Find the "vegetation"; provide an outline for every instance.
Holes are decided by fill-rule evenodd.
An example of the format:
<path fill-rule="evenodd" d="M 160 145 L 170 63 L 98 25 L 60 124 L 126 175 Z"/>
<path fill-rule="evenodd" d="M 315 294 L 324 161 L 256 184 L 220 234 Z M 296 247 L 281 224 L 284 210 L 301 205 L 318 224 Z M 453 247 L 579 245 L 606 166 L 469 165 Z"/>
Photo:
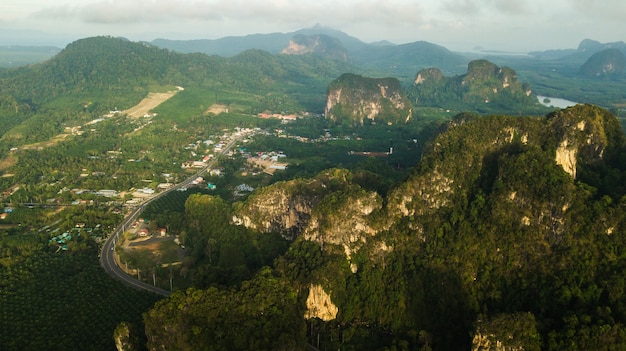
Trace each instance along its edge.
<path fill-rule="evenodd" d="M 474 111 L 482 113 L 504 113 L 512 115 L 537 114 L 548 111 L 540 105 L 531 93 L 531 87 L 526 83 L 518 82 L 516 72 L 509 67 L 499 67 L 486 60 L 474 60 L 469 63 L 466 74 L 446 78 L 439 69 L 435 68 L 426 69 L 419 72 L 414 84 L 407 89 L 407 96 L 416 106 L 425 106 L 438 107 L 459 112 L 466 111 Z"/>
<path fill-rule="evenodd" d="M 47 238 L 43 236 L 4 235 L 0 240 L 3 264 L 0 274 L 0 301 L 2 308 L 0 347 L 7 350 L 28 349 L 53 350 L 57 349 L 72 350 L 99 349 L 103 350 L 115 348 L 111 332 L 120 322 L 125 321 L 141 329 L 143 322 L 141 318 L 142 312 L 154 304 L 159 298 L 149 293 L 137 291 L 126 287 L 106 275 L 98 266 L 95 245 L 87 240 L 70 254 L 60 254 L 47 247 Z M 13 258 L 10 264 L 8 258 Z"/>
<path fill-rule="evenodd" d="M 465 76 L 449 78 L 429 70 L 444 86 L 409 87 L 407 94 L 440 100 L 410 108 L 414 113 L 404 123 L 333 123 L 321 117 L 330 81 L 348 84 L 352 80 L 379 94 L 381 81 L 403 96 L 401 80 L 364 78 L 360 68 L 314 55 L 286 56 L 251 49 L 231 58 L 177 53 L 121 39 L 104 37 L 79 40 L 43 64 L 0 71 L 0 182 L 3 216 L 0 223 L 0 303 L 3 307 L 0 349 L 112 349 L 115 341 L 131 347 L 157 349 L 284 349 L 447 350 L 469 349 L 478 336 L 513 347 L 548 350 L 622 349 L 626 338 L 626 311 L 623 291 L 626 165 L 624 137 L 618 120 L 607 111 L 587 104 L 541 117 L 510 117 L 545 113 L 527 95 L 501 94 L 495 110 L 484 109 L 484 94 L 505 80 L 524 89 L 512 70 L 482 61 L 474 62 Z M 99 245 L 120 222 L 139 189 L 157 189 L 196 175 L 197 169 L 182 166 L 205 157 L 216 160 L 213 166 L 225 175 L 204 175 L 204 182 L 186 191 L 173 191 L 148 205 L 142 215 L 150 231 L 164 227 L 171 236 L 153 251 L 138 255 L 129 265 L 152 274 L 156 286 L 171 284 L 177 289 L 168 300 L 129 289 L 104 274 L 98 266 Z M 332 321 L 304 317 L 312 284 L 321 286 L 339 311 Z M 136 104 L 149 93 L 179 91 L 145 117 L 132 118 L 118 112 Z M 269 153 L 287 155 L 288 168 L 271 176 L 250 167 L 246 158 Z M 288 230 L 276 219 L 269 228 L 248 225 L 271 220 L 265 213 L 281 208 Z M 259 112 L 298 114 L 296 122 L 256 118 Z M 229 156 L 215 151 L 214 144 L 225 144 L 242 131 Z M 576 176 L 556 155 L 574 154 Z M 549 80 L 540 89 L 559 89 L 552 73 L 539 72 Z M 250 196 L 234 191 L 244 183 L 258 189 Z M 161 260 L 177 264 L 163 267 L 153 258 L 165 251 Z M 365 72 L 375 77 L 384 71 L 382 57 L 377 70 Z M 471 83 L 466 91 L 455 85 L 461 78 Z M 398 119 L 400 115 L 389 109 L 386 118 Z M 618 80 L 605 82 L 609 92 Z M 587 80 L 572 76 L 579 87 Z M 504 114 L 481 116 L 475 113 L 496 112 Z"/>

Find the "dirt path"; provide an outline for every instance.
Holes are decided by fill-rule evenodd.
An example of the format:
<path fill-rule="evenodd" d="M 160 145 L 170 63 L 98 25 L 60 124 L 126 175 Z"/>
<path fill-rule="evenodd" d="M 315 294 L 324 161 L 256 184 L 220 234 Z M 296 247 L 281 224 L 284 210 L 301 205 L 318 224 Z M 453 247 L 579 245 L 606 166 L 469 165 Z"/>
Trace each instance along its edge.
<path fill-rule="evenodd" d="M 122 112 L 129 116 L 135 118 L 142 117 L 147 114 L 153 109 L 173 96 L 180 91 L 185 90 L 181 87 L 178 87 L 178 90 L 168 92 L 164 93 L 149 93 L 147 97 L 143 99 L 140 103 Z"/>
<path fill-rule="evenodd" d="M 204 112 L 207 113 L 211 113 L 217 115 L 218 115 L 225 112 L 227 113 L 228 111 L 228 107 L 225 105 L 217 104 L 213 104 Z"/>

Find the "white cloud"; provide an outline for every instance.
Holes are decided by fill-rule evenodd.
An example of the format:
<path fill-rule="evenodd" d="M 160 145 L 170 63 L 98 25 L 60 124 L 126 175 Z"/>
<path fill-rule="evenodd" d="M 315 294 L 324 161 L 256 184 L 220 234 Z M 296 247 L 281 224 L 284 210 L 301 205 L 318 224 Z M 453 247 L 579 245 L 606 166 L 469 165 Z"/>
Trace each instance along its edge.
<path fill-rule="evenodd" d="M 161 22 L 165 20 L 182 21 L 188 20 L 207 21 L 218 21 L 227 19 L 242 21 L 246 20 L 263 21 L 274 24 L 279 21 L 286 23 L 299 23 L 303 21 L 325 22 L 330 21 L 340 23 L 347 21 L 362 23 L 375 23 L 379 25 L 388 25 L 405 21 L 417 20 L 423 11 L 419 4 L 399 0 L 393 1 L 358 1 L 354 2 L 322 1 L 297 1 L 273 0 L 253 1 L 231 0 L 195 1 L 150 0 L 111 0 L 86 3 L 65 4 L 46 7 L 34 12 L 32 16 L 39 19 L 74 19 L 89 23 L 114 23 Z"/>
<path fill-rule="evenodd" d="M 625 40 L 626 1 L 622 0 L 490 0 L 319 0 L 315 1 L 305 0 L 59 0 L 52 2 L 45 0 L 2 0 L 0 7 L 0 25 L 6 28 L 36 29 L 48 33 L 63 32 L 82 37 L 94 35 L 119 35 L 134 40 L 146 40 L 173 35 L 180 39 L 210 38 L 257 33 L 286 32 L 308 27 L 318 23 L 341 30 L 365 41 L 386 40 L 401 43 L 424 40 L 453 48 L 461 46 L 470 48 L 476 45 L 505 50 L 517 47 L 521 50 L 574 47 L 583 39 L 588 38 L 604 41 Z"/>

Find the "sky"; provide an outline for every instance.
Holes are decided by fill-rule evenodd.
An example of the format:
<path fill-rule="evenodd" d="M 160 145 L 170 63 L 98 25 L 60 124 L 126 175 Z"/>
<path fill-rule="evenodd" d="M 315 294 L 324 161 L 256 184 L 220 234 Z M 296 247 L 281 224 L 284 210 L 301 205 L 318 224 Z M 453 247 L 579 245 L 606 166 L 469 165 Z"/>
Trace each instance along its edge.
<path fill-rule="evenodd" d="M 80 0 L 1 0 L 0 5 L 0 45 L 49 45 L 63 47 L 74 40 L 99 35 L 121 36 L 134 41 L 159 39 L 213 39 L 259 33 L 290 32 L 319 25 L 339 30 L 367 42 L 386 40 L 399 44 L 420 41 L 435 43 L 454 51 L 469 51 L 478 49 L 517 52 L 576 48 L 583 39 L 592 39 L 603 43 L 626 40 L 626 1 L 621 0 L 342 0 Z"/>

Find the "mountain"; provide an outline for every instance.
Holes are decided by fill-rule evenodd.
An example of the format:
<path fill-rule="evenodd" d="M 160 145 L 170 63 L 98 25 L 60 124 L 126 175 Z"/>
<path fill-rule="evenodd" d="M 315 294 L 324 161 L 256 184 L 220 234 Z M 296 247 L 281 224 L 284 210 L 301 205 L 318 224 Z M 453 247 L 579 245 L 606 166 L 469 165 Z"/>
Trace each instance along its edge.
<path fill-rule="evenodd" d="M 518 81 L 516 72 L 507 66 L 500 67 L 486 60 L 475 60 L 469 63 L 465 74 L 447 78 L 438 68 L 430 68 L 419 71 L 414 80 L 414 84 L 407 89 L 407 96 L 417 106 L 434 106 L 448 109 L 452 108 L 462 110 L 493 111 L 511 111 L 528 108 L 537 105 L 536 99 L 532 96 L 532 92 L 529 85 Z"/>
<path fill-rule="evenodd" d="M 459 73 L 466 67 L 468 60 L 462 56 L 452 52 L 441 46 L 423 41 L 416 42 L 398 45 L 370 45 L 353 52 L 349 52 L 352 61 L 356 66 L 377 70 L 403 78 L 412 77 L 418 71 L 422 69 L 435 66 L 447 73 L 454 74 Z"/>
<path fill-rule="evenodd" d="M 286 254 L 277 261 L 274 270 L 267 269 L 236 292 L 216 289 L 180 291 L 145 315 L 150 347 L 200 348 L 208 342 L 216 348 L 305 349 L 305 335 L 321 349 L 349 348 L 374 350 L 399 344 L 411 349 L 458 350 L 501 344 L 513 349 L 537 350 L 544 344 L 550 350 L 599 350 L 608 345 L 620 349 L 626 346 L 626 316 L 623 273 L 624 255 L 619 249 L 625 241 L 626 213 L 624 181 L 626 140 L 615 117 L 603 109 L 588 105 L 580 105 L 541 117 L 528 117 L 459 115 L 442 129 L 411 175 L 384 197 L 360 183 L 352 172 L 340 169 L 327 170 L 315 178 L 278 183 L 254 193 L 234 209 L 235 223 L 266 233 L 285 233 L 294 241 Z M 284 333 L 277 335 L 272 327 L 267 330 L 267 338 L 257 332 L 262 325 L 282 326 Z"/>
<path fill-rule="evenodd" d="M 281 50 L 281 54 L 295 55 L 314 54 L 331 59 L 343 61 L 349 61 L 349 57 L 347 51 L 339 39 L 323 35 L 316 35 L 308 36 L 300 34 L 293 37 L 290 41 L 288 47 Z"/>
<path fill-rule="evenodd" d="M 254 49 L 266 51 L 276 55 L 289 46 L 291 40 L 295 37 L 303 38 L 321 35 L 326 37 L 338 39 L 345 48 L 350 52 L 368 46 L 360 40 L 344 33 L 336 30 L 317 25 L 311 28 L 303 29 L 297 31 L 286 33 L 253 34 L 244 36 L 232 36 L 216 39 L 180 40 L 156 39 L 150 43 L 160 47 L 185 53 L 191 53 L 198 52 L 210 55 L 216 55 L 228 57 L 233 56 L 247 50 Z"/>
<path fill-rule="evenodd" d="M 586 77 L 593 78 L 607 78 L 616 77 L 622 75 L 626 66 L 626 57 L 623 52 L 615 48 L 610 48 L 595 53 L 580 67 L 580 74 Z"/>
<path fill-rule="evenodd" d="M 412 112 L 411 105 L 404 93 L 399 81 L 394 78 L 369 78 L 354 74 L 346 73 L 329 84 L 327 101 L 324 113 L 326 118 L 340 124 L 346 124 L 356 126 L 368 123 L 379 123 L 396 124 L 405 123 L 410 119 Z"/>
<path fill-rule="evenodd" d="M 467 59 L 438 45 L 422 41 L 400 45 L 396 45 L 388 42 L 368 44 L 363 42 L 340 31 L 324 27 L 318 25 L 312 28 L 302 29 L 294 32 L 286 33 L 257 34 L 235 37 L 227 37 L 219 39 L 187 40 L 174 40 L 158 39 L 151 42 L 156 46 L 185 53 L 199 52 L 209 55 L 232 56 L 249 49 L 258 49 L 277 54 L 290 47 L 292 39 L 301 40 L 308 37 L 323 36 L 337 39 L 346 50 L 351 62 L 362 69 L 375 70 L 384 74 L 391 74 L 407 79 L 420 69 L 436 65 L 447 72 L 458 73 L 467 63 Z M 338 43 L 333 43 L 332 47 L 338 47 Z M 340 54 L 340 60 L 344 58 Z"/>
<path fill-rule="evenodd" d="M 553 60 L 557 60 L 568 63 L 574 63 L 582 64 L 594 54 L 607 49 L 617 49 L 626 55 L 626 44 L 622 41 L 617 42 L 603 43 L 589 39 L 585 39 L 581 41 L 576 49 L 571 49 L 553 50 L 529 52 L 530 56 L 540 59 Z"/>

